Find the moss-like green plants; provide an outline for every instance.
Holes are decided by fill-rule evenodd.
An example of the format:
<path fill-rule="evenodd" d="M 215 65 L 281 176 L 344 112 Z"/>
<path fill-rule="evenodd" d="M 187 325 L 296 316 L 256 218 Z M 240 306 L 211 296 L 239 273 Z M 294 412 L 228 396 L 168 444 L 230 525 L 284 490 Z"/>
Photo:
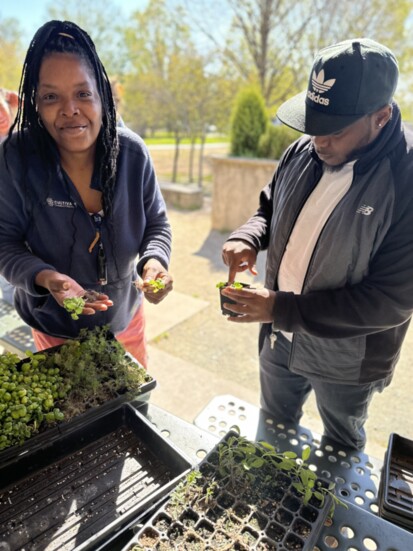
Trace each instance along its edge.
<path fill-rule="evenodd" d="M 33 354 L 28 351 L 26 360 L 22 365 L 20 358 L 16 355 L 8 352 L 0 356 L 0 450 L 16 444 L 20 444 L 37 432 L 41 423 L 48 424 L 63 420 L 64 416 L 57 404 L 59 400 L 67 395 L 68 386 L 57 368 L 49 367 L 45 364 L 46 355 L 42 354 Z"/>
<path fill-rule="evenodd" d="M 110 334 L 108 326 L 91 329 L 81 329 L 78 339 L 68 341 L 63 345 L 37 353 L 26 352 L 26 357 L 21 359 L 16 355 L 8 353 L 0 355 L 0 449 L 22 443 L 36 433 L 57 422 L 68 421 L 88 409 L 99 406 L 121 394 L 136 395 L 143 384 L 152 380 L 146 370 L 125 353 L 125 348 Z"/>

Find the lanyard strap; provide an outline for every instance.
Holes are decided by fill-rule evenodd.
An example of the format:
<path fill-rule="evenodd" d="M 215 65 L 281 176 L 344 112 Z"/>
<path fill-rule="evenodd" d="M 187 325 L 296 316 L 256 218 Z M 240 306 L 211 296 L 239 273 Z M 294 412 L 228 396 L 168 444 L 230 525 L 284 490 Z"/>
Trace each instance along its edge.
<path fill-rule="evenodd" d="M 94 224 L 96 233 L 94 238 L 88 249 L 91 254 L 95 246 L 98 242 L 97 268 L 98 274 L 98 281 L 100 285 L 107 285 L 107 269 L 106 256 L 104 250 L 103 244 L 101 238 L 101 232 L 102 216 L 97 213 L 91 215 L 93 219 Z"/>

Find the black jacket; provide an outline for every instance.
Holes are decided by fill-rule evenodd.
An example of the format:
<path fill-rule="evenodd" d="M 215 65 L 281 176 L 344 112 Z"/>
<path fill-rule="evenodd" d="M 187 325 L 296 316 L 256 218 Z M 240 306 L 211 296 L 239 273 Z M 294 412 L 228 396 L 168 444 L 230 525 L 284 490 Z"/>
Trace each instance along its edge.
<path fill-rule="evenodd" d="M 267 249 L 266 287 L 276 290 L 273 328 L 294 333 L 289 369 L 299 374 L 321 378 L 325 381 L 356 384 L 383 379 L 390 381 L 413 310 L 413 137 L 403 130 L 398 106 L 394 105 L 392 118 L 369 150 L 354 164 L 354 177 L 350 188 L 329 217 L 319 237 L 306 274 L 302 295 L 277 291 L 277 279 L 280 263 L 294 224 L 306 200 L 322 176 L 322 166 L 307 136 L 293 144 L 285 153 L 270 184 L 262 191 L 258 211 L 246 224 L 231 234 L 230 239 L 243 239 L 259 250 Z M 261 327 L 260 345 L 271 328 L 271 323 Z"/>

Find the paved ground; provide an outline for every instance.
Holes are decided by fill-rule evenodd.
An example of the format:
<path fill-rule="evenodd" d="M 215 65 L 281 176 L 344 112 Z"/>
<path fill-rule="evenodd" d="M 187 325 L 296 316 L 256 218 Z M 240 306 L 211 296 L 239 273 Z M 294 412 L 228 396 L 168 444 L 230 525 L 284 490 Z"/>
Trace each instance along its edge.
<path fill-rule="evenodd" d="M 218 292 L 215 286 L 218 281 L 226 280 L 227 274 L 221 260 L 221 247 L 227 236 L 210 229 L 210 202 L 206 200 L 203 209 L 189 212 L 169 208 L 169 214 L 174 236 L 171 272 L 174 277 L 174 291 L 159 305 L 155 306 L 145 303 L 147 320 L 147 334 L 150 346 L 150 372 L 157 378 L 158 386 L 153 392 L 151 399 L 154 403 L 183 418 L 192 422 L 216 395 L 230 394 L 257 406 L 259 395 L 257 351 L 257 325 L 231 325 L 220 313 Z M 367 425 L 368 437 L 367 453 L 379 458 L 383 458 L 390 432 L 396 432 L 413 440 L 413 407 L 411 398 L 413 370 L 413 326 L 409 333 L 392 385 L 373 400 Z M 302 425 L 320 434 L 322 428 L 314 401 L 311 397 L 306 406 Z M 254 280 L 262 283 L 264 271 L 264 256 L 258 262 L 259 276 Z M 252 278 L 244 277 L 244 281 L 251 282 Z"/>

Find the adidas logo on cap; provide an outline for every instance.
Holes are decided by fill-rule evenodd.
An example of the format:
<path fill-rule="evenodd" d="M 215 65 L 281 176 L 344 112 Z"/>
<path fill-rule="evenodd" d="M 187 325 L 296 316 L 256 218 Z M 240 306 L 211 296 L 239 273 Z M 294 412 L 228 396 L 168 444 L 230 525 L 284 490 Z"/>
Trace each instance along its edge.
<path fill-rule="evenodd" d="M 329 106 L 329 99 L 321 97 L 320 95 L 330 90 L 336 81 L 336 79 L 325 80 L 324 69 L 322 69 L 318 74 L 314 71 L 313 71 L 311 80 L 312 86 L 315 91 L 307 91 L 307 97 L 311 100 L 322 105 Z M 314 93 L 317 92 L 318 94 Z"/>

